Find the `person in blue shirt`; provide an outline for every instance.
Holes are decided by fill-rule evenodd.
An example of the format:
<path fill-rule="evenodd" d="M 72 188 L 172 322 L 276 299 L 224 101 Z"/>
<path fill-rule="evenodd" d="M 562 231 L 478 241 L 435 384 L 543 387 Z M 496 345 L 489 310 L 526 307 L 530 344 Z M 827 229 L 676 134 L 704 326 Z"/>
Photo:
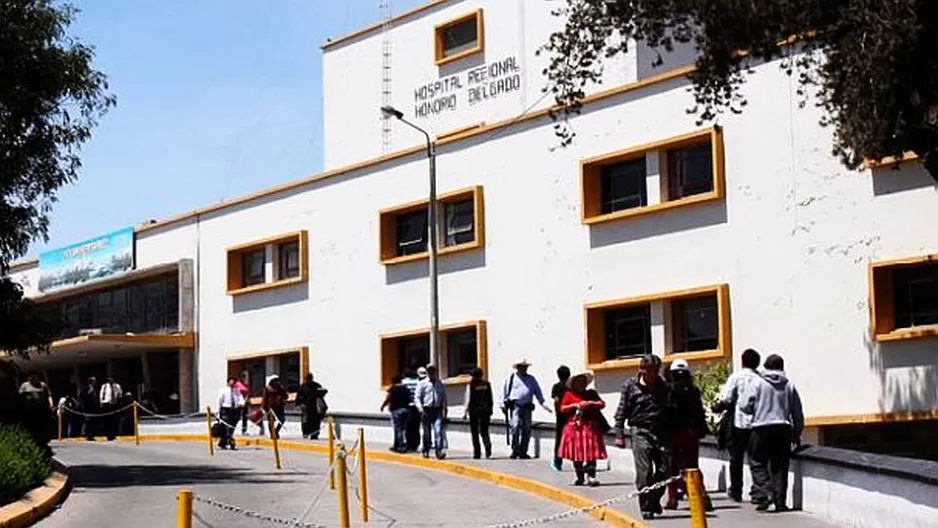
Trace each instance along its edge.
<path fill-rule="evenodd" d="M 532 423 L 532 414 L 535 408 L 534 399 L 548 412 L 552 412 L 545 402 L 541 389 L 536 378 L 528 373 L 529 362 L 525 359 L 521 359 L 514 364 L 515 372 L 510 375 L 503 385 L 503 410 L 508 414 L 510 434 L 510 441 L 512 450 L 511 459 L 531 459 L 527 452 L 530 441 Z"/>

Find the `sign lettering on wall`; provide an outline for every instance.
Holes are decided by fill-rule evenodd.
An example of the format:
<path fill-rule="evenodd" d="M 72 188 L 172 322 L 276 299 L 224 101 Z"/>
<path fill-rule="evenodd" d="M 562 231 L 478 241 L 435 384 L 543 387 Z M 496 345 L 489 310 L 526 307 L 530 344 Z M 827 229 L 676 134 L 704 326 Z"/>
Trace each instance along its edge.
<path fill-rule="evenodd" d="M 471 107 L 516 91 L 521 89 L 521 71 L 516 57 L 512 56 L 498 61 L 485 64 L 420 86 L 414 89 L 414 115 L 419 118 L 427 118 L 453 111 L 463 106 Z"/>
<path fill-rule="evenodd" d="M 39 290 L 44 292 L 76 285 L 92 280 L 102 278 L 132 270 L 134 266 L 134 227 L 130 227 L 63 248 L 41 253 L 39 257 Z"/>

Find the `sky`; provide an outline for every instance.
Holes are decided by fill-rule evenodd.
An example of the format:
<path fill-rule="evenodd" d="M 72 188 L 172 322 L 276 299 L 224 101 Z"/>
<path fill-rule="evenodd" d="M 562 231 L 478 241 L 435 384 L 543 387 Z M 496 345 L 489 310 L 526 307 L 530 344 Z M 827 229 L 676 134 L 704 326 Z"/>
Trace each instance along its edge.
<path fill-rule="evenodd" d="M 27 257 L 151 219 L 160 219 L 319 172 L 322 167 L 321 86 L 321 43 L 379 21 L 379 0 L 70 0 L 80 9 L 70 34 L 96 49 L 95 68 L 105 73 L 118 104 L 105 116 L 82 151 L 83 167 L 77 182 L 60 190 L 52 212 L 48 243 L 35 242 Z M 391 0 L 393 13 L 397 14 L 422 4 L 427 0 Z"/>

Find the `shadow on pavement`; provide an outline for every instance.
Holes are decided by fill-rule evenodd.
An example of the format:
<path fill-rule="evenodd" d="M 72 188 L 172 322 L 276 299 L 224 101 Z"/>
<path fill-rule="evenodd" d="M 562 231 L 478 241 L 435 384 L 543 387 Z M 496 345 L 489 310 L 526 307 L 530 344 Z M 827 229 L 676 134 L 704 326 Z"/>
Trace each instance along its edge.
<path fill-rule="evenodd" d="M 114 488 L 130 486 L 172 486 L 188 484 L 232 482 L 242 484 L 257 484 L 284 483 L 290 480 L 282 478 L 269 478 L 249 470 L 211 466 L 189 465 L 184 466 L 166 465 L 106 465 L 92 464 L 71 466 L 69 472 L 73 479 L 75 488 Z"/>

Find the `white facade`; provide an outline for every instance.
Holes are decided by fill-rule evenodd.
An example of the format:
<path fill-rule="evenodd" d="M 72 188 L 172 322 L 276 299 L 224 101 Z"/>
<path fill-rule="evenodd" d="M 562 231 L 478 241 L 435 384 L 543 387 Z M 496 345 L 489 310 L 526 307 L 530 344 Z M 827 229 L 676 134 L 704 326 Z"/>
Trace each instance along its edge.
<path fill-rule="evenodd" d="M 749 102 L 744 113 L 721 118 L 726 179 L 723 199 L 595 225 L 581 222 L 580 162 L 584 159 L 701 130 L 687 110 L 694 102 L 683 77 L 650 84 L 589 103 L 572 123 L 578 135 L 571 147 L 559 148 L 549 117 L 520 117 L 551 104 L 541 93 L 546 57 L 535 57 L 535 50 L 559 24 L 550 16 L 551 2 L 467 0 L 442 3 L 394 22 L 390 36 L 393 52 L 393 103 L 409 117 L 415 113 L 415 88 L 451 75 L 464 80 L 455 110 L 413 120 L 437 135 L 480 123 L 517 122 L 446 142 L 439 147 L 439 192 L 480 186 L 484 189 L 484 248 L 441 256 L 440 309 L 442 325 L 484 320 L 487 326 L 488 375 L 500 385 L 515 358 L 528 357 L 547 392 L 558 364 L 584 369 L 584 304 L 720 284 L 729 285 L 730 349 L 736 358 L 745 347 L 782 354 L 805 403 L 806 415 L 817 424 L 849 423 L 884 413 L 938 410 L 938 338 L 878 342 L 870 336 L 869 263 L 938 253 L 938 238 L 926 227 L 938 223 L 938 194 L 930 177 L 915 163 L 897 170 L 849 171 L 831 156 L 831 129 L 818 126 L 820 115 L 813 107 L 799 109 L 794 82 L 774 64 L 757 65 L 744 89 Z M 197 368 L 200 408 L 210 405 L 227 372 L 226 359 L 248 353 L 308 346 L 310 368 L 327 388 L 332 411 L 376 412 L 382 400 L 380 335 L 428 327 L 427 260 L 385 266 L 379 259 L 379 211 L 427 196 L 427 161 L 421 152 L 366 164 L 381 154 L 381 31 L 372 31 L 326 46 L 324 53 L 325 175 L 137 230 L 137 268 L 193 258 L 197 288 Z M 300 230 L 308 231 L 309 280 L 298 285 L 233 296 L 226 291 L 228 247 Z M 485 52 L 439 67 L 434 63 L 433 26 L 476 9 L 484 10 Z M 688 52 L 676 52 L 661 69 L 649 70 L 650 51 L 641 50 L 609 65 L 602 90 L 633 84 L 689 62 Z M 469 106 L 467 71 L 506 59 L 521 88 Z M 596 384 L 614 408 L 619 385 L 630 370 L 603 370 Z M 402 124 L 394 122 L 391 153 L 420 145 L 422 137 Z M 13 277 L 23 282 L 35 267 L 15 268 Z M 453 405 L 461 404 L 461 385 L 452 387 Z"/>

